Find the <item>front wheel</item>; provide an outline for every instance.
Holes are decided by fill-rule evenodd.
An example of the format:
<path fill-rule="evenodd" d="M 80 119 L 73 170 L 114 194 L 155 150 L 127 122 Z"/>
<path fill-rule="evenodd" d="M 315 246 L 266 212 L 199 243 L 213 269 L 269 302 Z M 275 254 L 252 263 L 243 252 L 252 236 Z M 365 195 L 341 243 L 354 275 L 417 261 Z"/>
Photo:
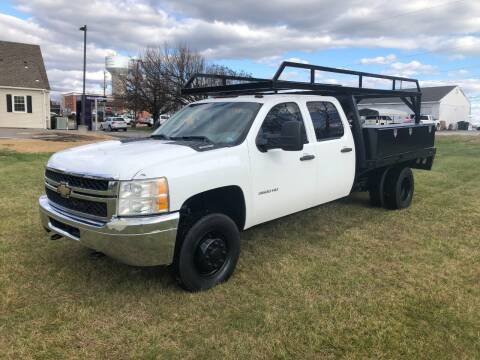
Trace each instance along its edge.
<path fill-rule="evenodd" d="M 181 242 L 181 246 L 175 257 L 174 266 L 177 276 L 182 286 L 187 290 L 192 292 L 206 290 L 211 288 L 220 283 L 227 281 L 235 269 L 240 253 L 240 238 L 238 228 L 232 219 L 225 215 L 216 213 L 204 216 L 195 222 L 184 234 L 183 239 L 179 239 Z"/>

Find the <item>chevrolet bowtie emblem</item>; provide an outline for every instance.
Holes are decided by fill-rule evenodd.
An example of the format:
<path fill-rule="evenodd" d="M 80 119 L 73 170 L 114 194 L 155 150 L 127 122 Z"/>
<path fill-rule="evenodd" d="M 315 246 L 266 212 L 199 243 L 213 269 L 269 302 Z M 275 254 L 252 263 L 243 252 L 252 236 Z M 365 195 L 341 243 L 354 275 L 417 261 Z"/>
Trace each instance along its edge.
<path fill-rule="evenodd" d="M 67 183 L 60 183 L 57 187 L 57 193 L 58 193 L 64 198 L 69 198 L 71 194 L 72 190 L 71 189 L 68 185 Z"/>

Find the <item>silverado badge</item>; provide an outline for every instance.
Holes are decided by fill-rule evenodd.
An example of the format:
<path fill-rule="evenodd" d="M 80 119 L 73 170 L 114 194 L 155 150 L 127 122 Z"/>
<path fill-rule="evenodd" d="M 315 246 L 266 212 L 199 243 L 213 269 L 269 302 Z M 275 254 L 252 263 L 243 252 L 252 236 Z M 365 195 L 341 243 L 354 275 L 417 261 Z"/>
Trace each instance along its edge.
<path fill-rule="evenodd" d="M 57 187 L 57 192 L 64 198 L 69 198 L 71 193 L 71 189 L 68 185 L 68 183 L 63 183 L 62 181 Z"/>

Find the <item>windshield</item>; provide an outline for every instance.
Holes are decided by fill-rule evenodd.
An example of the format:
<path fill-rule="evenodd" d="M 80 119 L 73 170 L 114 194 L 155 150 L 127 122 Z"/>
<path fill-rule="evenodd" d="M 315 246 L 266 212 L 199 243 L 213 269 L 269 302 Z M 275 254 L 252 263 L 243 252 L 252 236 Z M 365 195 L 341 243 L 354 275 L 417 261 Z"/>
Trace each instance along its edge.
<path fill-rule="evenodd" d="M 198 103 L 187 106 L 173 116 L 152 135 L 154 137 L 176 140 L 182 140 L 207 141 L 215 144 L 230 145 L 235 145 L 241 143 L 244 139 L 254 119 L 262 104 L 254 102 L 212 102 L 210 103 Z"/>

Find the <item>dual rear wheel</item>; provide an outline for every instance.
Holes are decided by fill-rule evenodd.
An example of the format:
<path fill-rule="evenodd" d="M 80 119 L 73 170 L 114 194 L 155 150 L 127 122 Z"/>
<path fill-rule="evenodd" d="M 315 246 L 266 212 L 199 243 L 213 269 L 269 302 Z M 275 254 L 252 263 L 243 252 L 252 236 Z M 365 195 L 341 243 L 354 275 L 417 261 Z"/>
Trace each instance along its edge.
<path fill-rule="evenodd" d="M 369 190 L 371 203 L 375 206 L 382 206 L 388 209 L 401 209 L 409 207 L 413 199 L 414 187 L 414 179 L 412 171 L 409 167 L 392 167 L 384 170 L 380 176 L 376 177 Z"/>

